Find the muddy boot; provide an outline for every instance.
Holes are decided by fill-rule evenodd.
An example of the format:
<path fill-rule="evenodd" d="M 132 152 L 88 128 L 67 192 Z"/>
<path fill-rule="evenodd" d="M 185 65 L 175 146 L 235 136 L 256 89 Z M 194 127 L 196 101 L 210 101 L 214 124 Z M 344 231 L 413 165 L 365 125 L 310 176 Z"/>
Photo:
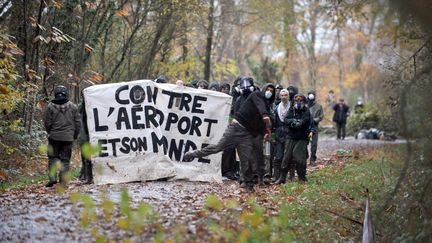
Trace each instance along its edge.
<path fill-rule="evenodd" d="M 299 182 L 302 183 L 303 183 L 307 182 L 306 173 L 306 166 L 302 166 L 299 168 L 297 168 L 297 173 L 299 178 Z"/>
<path fill-rule="evenodd" d="M 280 170 L 280 175 L 278 179 L 273 183 L 277 184 L 282 184 L 286 182 L 287 171 L 285 170 Z"/>
<path fill-rule="evenodd" d="M 277 181 L 279 179 L 281 172 L 281 161 L 275 160 L 274 163 L 274 177 L 273 175 L 272 181 L 273 183 Z"/>
<path fill-rule="evenodd" d="M 264 185 L 269 185 L 270 184 L 272 180 L 270 175 L 266 174 L 268 175 L 266 175 L 263 177 L 263 181 L 262 181 Z"/>

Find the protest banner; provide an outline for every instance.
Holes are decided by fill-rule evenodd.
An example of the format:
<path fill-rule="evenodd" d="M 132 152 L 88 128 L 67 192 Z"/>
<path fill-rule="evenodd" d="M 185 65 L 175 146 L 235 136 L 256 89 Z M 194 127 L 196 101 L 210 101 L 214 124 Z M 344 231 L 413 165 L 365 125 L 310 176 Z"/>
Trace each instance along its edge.
<path fill-rule="evenodd" d="M 93 158 L 94 168 L 94 183 L 99 184 L 154 180 L 164 178 L 197 181 L 221 182 L 221 153 L 216 154 L 189 162 L 182 162 L 183 154 L 188 151 L 203 147 L 209 144 L 217 144 L 228 124 L 228 119 L 232 98 L 228 95 L 218 92 L 167 84 L 154 83 L 150 80 L 139 80 L 130 82 L 96 85 L 86 88 L 83 92 L 86 103 L 87 121 L 89 132 L 90 144 L 102 146 L 98 156 Z"/>

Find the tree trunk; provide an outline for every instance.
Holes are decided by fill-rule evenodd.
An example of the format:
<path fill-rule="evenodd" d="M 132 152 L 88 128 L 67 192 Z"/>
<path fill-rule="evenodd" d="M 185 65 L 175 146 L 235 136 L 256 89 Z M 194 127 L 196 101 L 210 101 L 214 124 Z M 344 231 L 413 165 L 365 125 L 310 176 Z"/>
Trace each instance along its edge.
<path fill-rule="evenodd" d="M 159 43 L 166 28 L 167 28 L 172 16 L 172 12 L 169 12 L 166 16 L 162 17 L 161 22 L 159 22 L 157 29 L 150 48 L 147 55 L 145 55 L 140 65 L 140 67 L 142 67 L 140 74 L 141 78 L 149 78 L 151 65 L 152 65 L 157 53 L 161 46 Z"/>
<path fill-rule="evenodd" d="M 206 50 L 204 68 L 204 79 L 208 81 L 209 81 L 210 77 L 211 58 L 212 46 L 213 37 L 214 17 L 214 0 L 210 0 L 210 3 L 208 17 L 207 40 L 206 45 Z"/>

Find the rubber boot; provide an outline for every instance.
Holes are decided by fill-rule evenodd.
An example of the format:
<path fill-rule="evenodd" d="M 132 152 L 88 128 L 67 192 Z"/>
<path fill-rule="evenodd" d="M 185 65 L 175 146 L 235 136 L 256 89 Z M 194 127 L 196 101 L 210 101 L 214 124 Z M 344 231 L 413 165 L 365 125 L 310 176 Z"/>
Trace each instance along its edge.
<path fill-rule="evenodd" d="M 281 161 L 279 160 L 275 160 L 274 163 L 274 175 L 272 179 L 272 181 L 273 183 L 277 181 L 279 179 L 281 172 Z"/>
<path fill-rule="evenodd" d="M 86 181 L 85 165 L 85 161 L 86 161 L 85 157 L 81 154 L 81 167 L 79 176 L 79 180 L 83 182 Z"/>
<path fill-rule="evenodd" d="M 280 175 L 278 179 L 275 182 L 275 184 L 282 184 L 286 182 L 287 170 L 285 170 L 281 169 L 280 171 Z"/>
<path fill-rule="evenodd" d="M 306 166 L 298 166 L 297 169 L 297 173 L 299 178 L 299 182 L 307 182 L 306 173 Z"/>
<path fill-rule="evenodd" d="M 93 183 L 93 179 L 92 166 L 92 162 L 90 160 L 86 160 L 85 163 L 85 176 L 86 180 L 85 182 L 86 184 L 90 184 Z"/>

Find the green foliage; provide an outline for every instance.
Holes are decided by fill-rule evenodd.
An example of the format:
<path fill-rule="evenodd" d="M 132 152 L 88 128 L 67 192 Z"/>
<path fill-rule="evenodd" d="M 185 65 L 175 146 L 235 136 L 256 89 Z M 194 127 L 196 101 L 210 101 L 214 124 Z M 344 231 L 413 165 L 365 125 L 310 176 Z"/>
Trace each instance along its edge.
<path fill-rule="evenodd" d="M 290 183 L 283 185 L 283 193 L 274 198 L 275 202 L 281 203 L 277 214 L 273 216 L 268 214 L 268 209 L 261 203 L 259 198 L 251 197 L 246 200 L 247 208 L 240 212 L 231 207 L 224 206 L 220 209 L 219 220 L 214 222 L 214 215 L 207 220 L 207 228 L 213 239 L 224 242 L 304 242 L 315 241 L 320 242 L 343 241 L 358 241 L 363 226 L 354 224 L 350 221 L 336 216 L 333 212 L 360 222 L 363 218 L 363 203 L 366 197 L 365 188 L 369 189 L 372 202 L 372 209 L 376 211 L 377 205 L 388 192 L 396 179 L 394 174 L 387 181 L 383 181 L 380 166 L 375 159 L 365 158 L 361 160 L 351 160 L 343 167 L 328 167 L 310 175 L 308 184 Z M 206 200 L 218 205 L 239 204 L 233 203 L 231 199 L 227 203 L 221 202 L 212 195 Z M 382 170 L 389 176 L 390 169 L 395 164 L 384 163 Z M 371 158 L 379 157 L 378 154 Z"/>
<path fill-rule="evenodd" d="M 249 62 L 249 66 L 251 66 L 251 70 L 253 74 L 255 81 L 256 85 L 263 85 L 267 83 L 279 83 L 279 82 L 281 78 L 279 73 L 278 72 L 278 64 L 275 62 L 268 59 L 266 59 L 261 61 L 261 62 L 254 65 L 250 60 Z"/>
<path fill-rule="evenodd" d="M 16 67 L 15 61 L 15 56 L 22 55 L 22 51 L 10 40 L 10 36 L 6 34 L 2 27 L 0 30 L 0 110 L 1 114 L 0 125 L 0 137 L 11 132 L 18 132 L 20 129 L 19 125 L 20 123 L 20 118 L 13 114 L 13 113 L 24 100 L 24 96 L 25 94 L 23 85 L 19 84 L 18 81 L 19 76 Z"/>
<path fill-rule="evenodd" d="M 95 156 L 99 154 L 101 150 L 101 145 L 99 144 L 95 145 L 91 145 L 91 144 L 87 142 L 81 145 L 81 152 L 84 157 L 89 160 L 91 160 L 93 156 Z"/>
<path fill-rule="evenodd" d="M 348 134 L 354 134 L 358 132 L 362 129 L 376 128 L 384 130 L 388 132 L 393 131 L 386 123 L 391 118 L 391 114 L 388 112 L 386 112 L 387 108 L 378 106 L 366 105 L 361 111 L 357 113 L 353 111 L 348 118 Z"/>
<path fill-rule="evenodd" d="M 204 205 L 206 209 L 212 209 L 210 210 L 220 211 L 223 207 L 224 206 L 221 200 L 214 195 L 209 195 Z"/>

